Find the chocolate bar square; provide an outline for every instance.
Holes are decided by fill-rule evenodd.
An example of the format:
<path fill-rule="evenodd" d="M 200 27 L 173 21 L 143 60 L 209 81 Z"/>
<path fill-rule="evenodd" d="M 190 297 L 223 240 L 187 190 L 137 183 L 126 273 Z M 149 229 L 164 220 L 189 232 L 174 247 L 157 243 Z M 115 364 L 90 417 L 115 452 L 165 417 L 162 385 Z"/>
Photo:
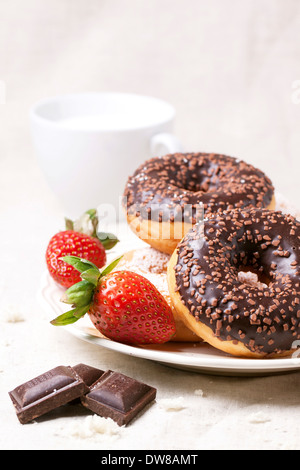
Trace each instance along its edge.
<path fill-rule="evenodd" d="M 119 426 L 127 425 L 146 405 L 155 399 L 156 395 L 156 389 L 150 386 L 120 373 L 108 370 L 101 377 L 91 388 L 90 392 L 81 397 L 81 401 L 84 406 L 100 416 L 113 419 Z"/>
<path fill-rule="evenodd" d="M 72 367 L 76 372 L 82 379 L 88 387 L 91 387 L 104 373 L 104 371 L 94 367 L 81 363 Z"/>
<path fill-rule="evenodd" d="M 81 396 L 89 390 L 80 376 L 70 366 L 59 366 L 19 386 L 10 392 L 9 395 L 15 408 L 19 420 L 23 425 L 42 415 Z"/>

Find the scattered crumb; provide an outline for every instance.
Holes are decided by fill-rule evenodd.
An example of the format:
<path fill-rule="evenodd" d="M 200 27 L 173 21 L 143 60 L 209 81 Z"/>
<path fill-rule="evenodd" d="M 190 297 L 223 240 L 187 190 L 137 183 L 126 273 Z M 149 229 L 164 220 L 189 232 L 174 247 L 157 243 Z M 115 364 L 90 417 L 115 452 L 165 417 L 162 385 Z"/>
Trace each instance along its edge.
<path fill-rule="evenodd" d="M 194 392 L 195 395 L 203 397 L 204 395 L 204 393 L 202 389 L 196 389 Z"/>
<path fill-rule="evenodd" d="M 18 307 L 11 305 L 10 305 L 6 307 L 6 308 L 2 314 L 3 315 L 1 315 L 4 321 L 10 323 L 16 323 L 25 321 L 25 319 Z"/>
<path fill-rule="evenodd" d="M 281 450 L 298 450 L 300 449 L 299 440 L 296 436 L 296 438 L 292 438 L 292 441 L 290 435 L 289 438 L 286 440 L 280 443 L 279 442 L 278 448 L 279 446 Z"/>
<path fill-rule="evenodd" d="M 179 411 L 185 408 L 185 402 L 183 398 L 184 397 L 176 397 L 178 398 L 162 399 L 158 401 L 159 405 L 163 407 L 167 411 Z"/>
<path fill-rule="evenodd" d="M 85 439 L 97 436 L 97 435 L 110 436 L 115 436 L 119 435 L 121 429 L 112 419 L 108 418 L 104 418 L 97 415 L 86 416 L 83 420 L 76 420 L 70 428 L 69 433 L 74 437 Z"/>
<path fill-rule="evenodd" d="M 248 421 L 251 423 L 257 424 L 264 423 L 271 421 L 271 418 L 263 412 L 262 411 L 258 411 L 258 412 L 253 413 L 249 416 Z"/>

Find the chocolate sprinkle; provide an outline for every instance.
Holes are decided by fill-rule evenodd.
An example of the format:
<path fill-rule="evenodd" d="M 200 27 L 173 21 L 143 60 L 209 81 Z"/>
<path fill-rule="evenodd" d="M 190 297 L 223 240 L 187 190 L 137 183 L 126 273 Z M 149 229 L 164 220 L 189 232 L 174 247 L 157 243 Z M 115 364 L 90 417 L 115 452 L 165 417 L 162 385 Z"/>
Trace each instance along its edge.
<path fill-rule="evenodd" d="M 199 219 L 199 203 L 202 203 L 206 214 L 237 208 L 241 209 L 250 208 L 265 208 L 269 206 L 273 197 L 274 189 L 271 181 L 263 172 L 238 159 L 223 155 L 210 153 L 177 153 L 150 159 L 140 166 L 128 180 L 123 197 L 123 205 L 129 214 L 145 220 L 176 222 L 196 223 Z"/>
<path fill-rule="evenodd" d="M 197 319 L 212 329 L 214 334 L 221 340 L 240 341 L 252 352 L 264 355 L 270 355 L 290 351 L 294 341 L 300 339 L 299 303 L 300 299 L 300 223 L 290 215 L 264 209 L 249 209 L 228 211 L 216 215 L 205 220 L 204 237 L 200 235 L 198 225 L 194 226 L 177 247 L 178 256 L 175 271 L 176 284 L 183 303 L 196 319 L 194 306 L 197 310 Z M 242 284 L 237 276 L 240 271 L 251 271 L 257 274 L 260 282 L 264 283 L 264 287 Z M 268 238 L 260 236 L 266 228 L 268 232 Z M 186 266 L 187 253 L 193 256 L 188 258 L 190 266 Z M 274 240 L 279 241 L 275 247 Z M 202 290 L 200 294 L 199 284 Z"/>

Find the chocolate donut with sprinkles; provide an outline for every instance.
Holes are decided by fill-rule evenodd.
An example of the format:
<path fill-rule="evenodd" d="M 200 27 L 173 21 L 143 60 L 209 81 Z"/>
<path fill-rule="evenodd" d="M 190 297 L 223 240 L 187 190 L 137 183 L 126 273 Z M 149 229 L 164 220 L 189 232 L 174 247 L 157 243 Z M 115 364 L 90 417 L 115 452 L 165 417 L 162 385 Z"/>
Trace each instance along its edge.
<path fill-rule="evenodd" d="M 168 267 L 168 283 L 172 302 L 178 314 L 190 329 L 205 341 L 220 350 L 235 356 L 254 358 L 262 358 L 288 356 L 296 349 L 300 336 L 300 223 L 294 217 L 278 212 L 261 209 L 227 211 L 205 220 L 204 225 L 196 224 L 178 245 L 171 258 Z"/>
<path fill-rule="evenodd" d="M 261 171 L 239 159 L 224 155 L 207 153 L 177 153 L 150 159 L 140 166 L 128 180 L 124 193 L 123 202 L 129 226 L 139 237 L 153 247 L 165 253 L 172 254 L 177 245 L 194 224 L 203 218 L 203 212 L 208 216 L 217 212 L 226 210 L 252 208 L 262 208 L 275 209 L 274 188 L 269 178 Z"/>

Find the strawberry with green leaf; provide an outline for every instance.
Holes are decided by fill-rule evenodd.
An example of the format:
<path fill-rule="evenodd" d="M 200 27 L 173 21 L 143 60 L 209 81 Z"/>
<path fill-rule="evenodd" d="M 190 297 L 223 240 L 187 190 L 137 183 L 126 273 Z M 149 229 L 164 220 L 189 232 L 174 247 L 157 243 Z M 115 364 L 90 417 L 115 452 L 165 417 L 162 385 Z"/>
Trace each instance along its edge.
<path fill-rule="evenodd" d="M 71 304 L 73 308 L 55 319 L 51 323 L 58 326 L 66 325 L 76 322 L 87 313 L 96 329 L 106 337 L 121 343 L 132 344 L 139 344 L 164 343 L 170 340 L 176 331 L 174 318 L 170 307 L 162 295 L 153 284 L 141 275 L 128 271 L 114 271 L 120 258 L 116 260 L 101 271 L 92 262 L 72 256 L 68 256 L 63 259 L 81 273 L 81 281 L 68 289 L 62 299 L 66 303 Z"/>
<path fill-rule="evenodd" d="M 106 251 L 114 247 L 119 240 L 112 234 L 108 233 L 98 232 L 98 222 L 97 212 L 94 208 L 83 214 L 80 219 L 73 221 L 69 219 L 65 219 L 66 230 L 56 233 L 50 240 L 46 252 L 46 262 L 48 270 L 52 278 L 62 287 L 68 288 L 81 280 L 79 272 L 72 266 L 66 263 L 62 258 L 66 256 L 75 256 L 86 259 L 94 264 L 101 269 L 107 262 Z"/>

